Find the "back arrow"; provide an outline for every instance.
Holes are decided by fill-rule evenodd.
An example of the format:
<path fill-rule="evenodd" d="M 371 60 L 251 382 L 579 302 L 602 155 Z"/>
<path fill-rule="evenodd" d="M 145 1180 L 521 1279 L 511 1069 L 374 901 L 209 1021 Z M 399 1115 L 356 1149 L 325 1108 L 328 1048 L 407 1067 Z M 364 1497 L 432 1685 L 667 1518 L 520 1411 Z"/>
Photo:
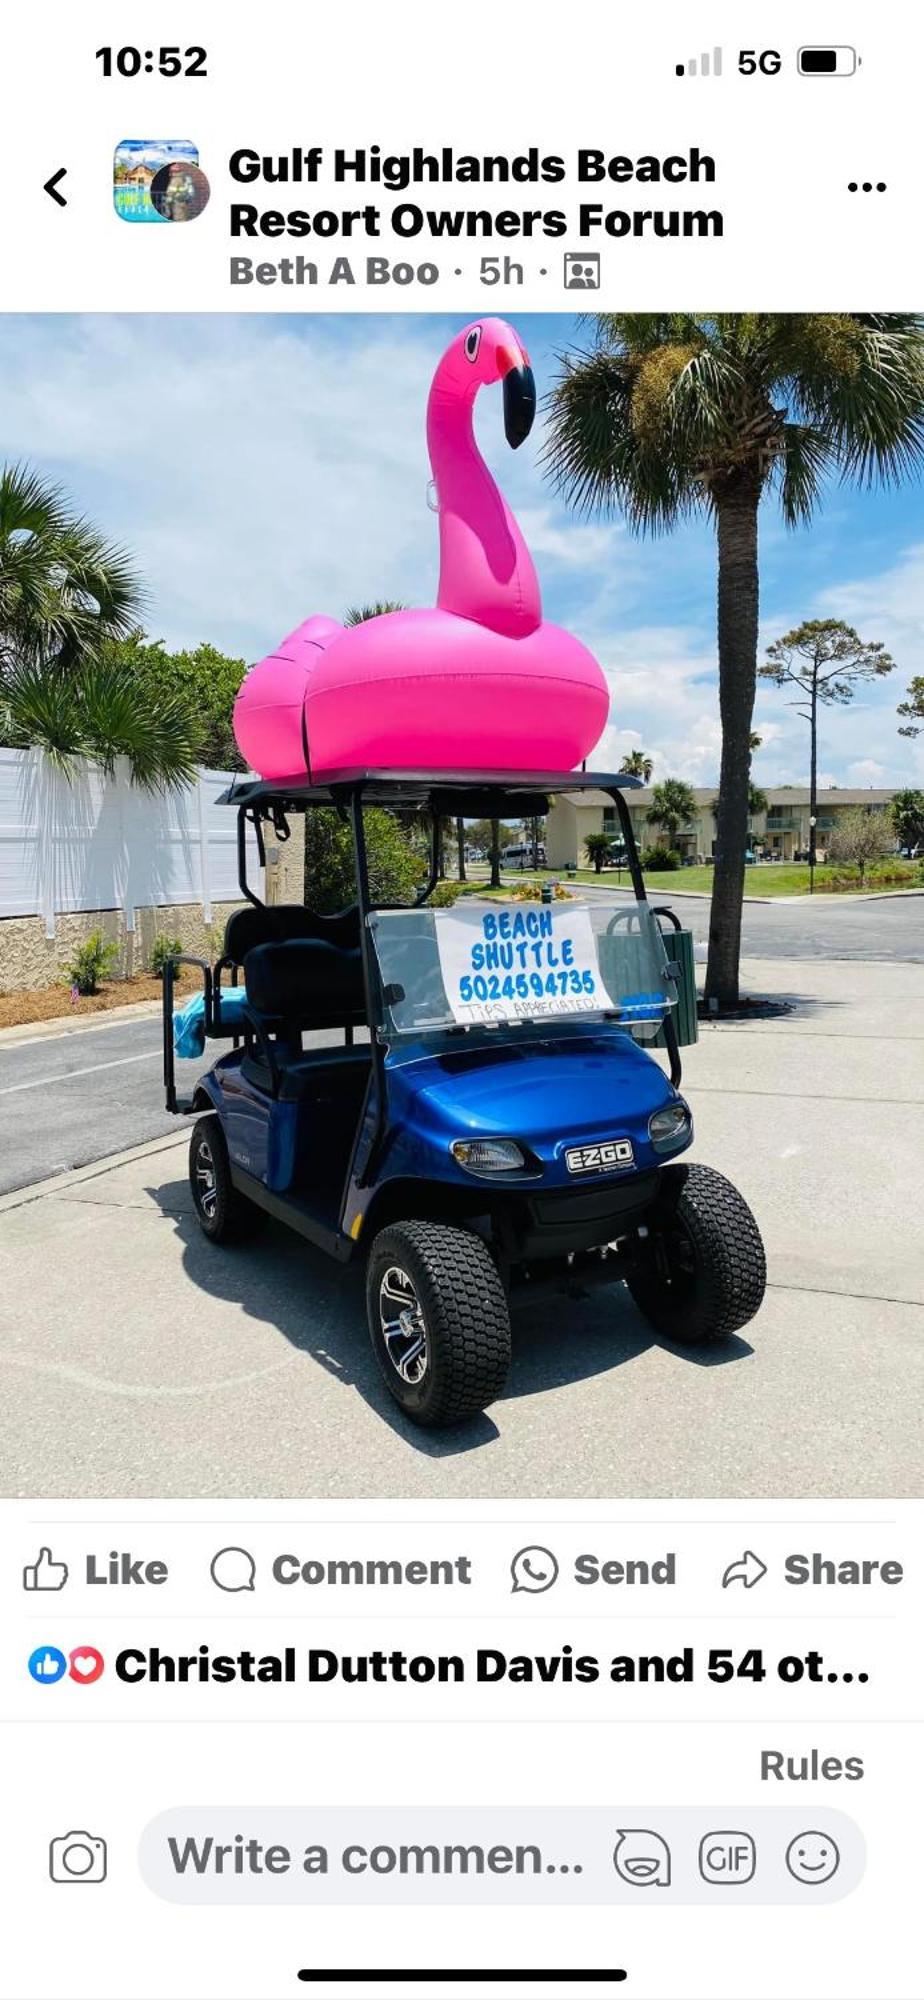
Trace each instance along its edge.
<path fill-rule="evenodd" d="M 44 190 L 59 206 L 67 206 L 66 197 L 58 191 L 58 184 L 63 178 L 67 172 L 67 168 L 60 168 L 43 185 Z"/>

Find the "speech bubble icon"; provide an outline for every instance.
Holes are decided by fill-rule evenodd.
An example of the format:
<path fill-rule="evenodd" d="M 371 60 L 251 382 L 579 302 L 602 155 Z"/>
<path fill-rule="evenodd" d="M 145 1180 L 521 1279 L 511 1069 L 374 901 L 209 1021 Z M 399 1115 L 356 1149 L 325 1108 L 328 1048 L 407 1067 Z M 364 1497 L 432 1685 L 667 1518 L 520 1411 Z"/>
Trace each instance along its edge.
<path fill-rule="evenodd" d="M 217 1587 L 228 1592 L 252 1591 L 255 1586 L 255 1562 L 248 1550 L 236 1546 L 221 1548 L 213 1557 L 210 1566 L 211 1577 Z"/>
<path fill-rule="evenodd" d="M 619 1829 L 617 1841 L 613 1856 L 614 1865 L 619 1876 L 633 1887 L 671 1886 L 671 1855 L 666 1841 L 652 1829 Z"/>
<path fill-rule="evenodd" d="M 537 1594 L 547 1591 L 555 1584 L 559 1573 L 558 1561 L 553 1552 L 540 1545 L 531 1545 L 518 1550 L 511 1562 L 512 1594 L 521 1591 Z"/>

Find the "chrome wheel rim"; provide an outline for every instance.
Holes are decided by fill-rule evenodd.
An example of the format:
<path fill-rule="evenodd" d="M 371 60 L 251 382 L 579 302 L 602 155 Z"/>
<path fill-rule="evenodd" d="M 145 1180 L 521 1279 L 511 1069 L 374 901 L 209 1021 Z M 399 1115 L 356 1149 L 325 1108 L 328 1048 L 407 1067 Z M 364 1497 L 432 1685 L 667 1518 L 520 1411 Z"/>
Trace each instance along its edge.
<path fill-rule="evenodd" d="M 195 1167 L 196 1194 L 199 1207 L 207 1220 L 213 1220 L 216 1212 L 218 1195 L 217 1178 L 212 1152 L 207 1140 L 201 1140 L 197 1149 Z"/>
<path fill-rule="evenodd" d="M 402 1381 L 409 1386 L 418 1386 L 424 1377 L 428 1366 L 428 1351 L 426 1322 L 414 1287 L 407 1273 L 399 1267 L 393 1266 L 386 1270 L 379 1287 L 379 1314 L 384 1349 L 390 1363 Z"/>

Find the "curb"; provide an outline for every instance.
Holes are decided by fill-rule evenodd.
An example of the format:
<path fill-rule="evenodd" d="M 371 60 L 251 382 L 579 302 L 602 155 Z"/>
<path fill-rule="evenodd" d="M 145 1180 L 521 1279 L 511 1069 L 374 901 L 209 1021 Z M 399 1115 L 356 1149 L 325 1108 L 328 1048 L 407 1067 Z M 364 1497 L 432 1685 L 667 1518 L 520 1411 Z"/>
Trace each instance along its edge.
<path fill-rule="evenodd" d="M 0 1029 L 0 1048 L 27 1042 L 58 1038 L 100 1029 L 134 1019 L 159 1018 L 162 1004 L 156 999 L 136 1002 L 78 1017 L 63 1015 L 52 1017 L 45 1021 L 26 1022 Z"/>
<path fill-rule="evenodd" d="M 185 1120 L 177 1131 L 78 1168 L 0 1195 L 0 1214 L 55 1194 L 67 1188 L 101 1177 L 123 1165 L 166 1151 L 185 1143 L 188 1127 Z"/>

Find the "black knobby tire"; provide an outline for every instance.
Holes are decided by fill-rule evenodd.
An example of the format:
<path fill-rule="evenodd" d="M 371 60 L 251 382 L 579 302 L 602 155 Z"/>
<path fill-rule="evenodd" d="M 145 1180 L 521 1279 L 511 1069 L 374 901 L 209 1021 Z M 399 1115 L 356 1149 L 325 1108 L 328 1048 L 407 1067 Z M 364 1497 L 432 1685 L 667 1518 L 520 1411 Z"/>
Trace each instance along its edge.
<path fill-rule="evenodd" d="M 699 1163 L 677 1163 L 663 1169 L 657 1203 L 649 1219 L 650 1232 L 626 1281 L 635 1302 L 656 1330 L 679 1342 L 705 1342 L 723 1340 L 752 1320 L 763 1301 L 766 1283 L 766 1257 L 757 1224 L 744 1198 L 723 1175 Z"/>
<path fill-rule="evenodd" d="M 259 1230 L 265 1218 L 263 1212 L 233 1187 L 226 1142 L 217 1113 L 212 1113 L 197 1120 L 191 1135 L 189 1157 L 189 1180 L 196 1217 L 203 1234 L 213 1243 L 230 1244 L 247 1241 Z"/>
<path fill-rule="evenodd" d="M 373 1348 L 387 1387 L 404 1412 L 425 1427 L 445 1427 L 459 1423 L 481 1412 L 501 1392 L 510 1367 L 511 1333 L 507 1298 L 491 1253 L 480 1238 L 461 1228 L 424 1221 L 407 1221 L 385 1227 L 373 1241 L 367 1267 L 367 1313 Z M 396 1331 L 403 1310 L 408 1332 Z M 394 1329 L 389 1339 L 385 1321 Z"/>

